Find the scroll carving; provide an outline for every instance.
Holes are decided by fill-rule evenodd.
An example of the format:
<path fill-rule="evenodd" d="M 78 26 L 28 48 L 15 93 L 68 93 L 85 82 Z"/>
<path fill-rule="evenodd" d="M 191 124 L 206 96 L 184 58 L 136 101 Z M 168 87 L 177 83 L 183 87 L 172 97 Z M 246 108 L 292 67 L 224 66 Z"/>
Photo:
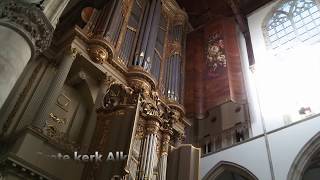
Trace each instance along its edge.
<path fill-rule="evenodd" d="M 130 103 L 131 99 L 133 95 L 133 89 L 122 84 L 114 83 L 112 83 L 107 91 L 107 92 L 104 98 L 103 99 L 103 108 L 111 111 L 117 106 Z"/>

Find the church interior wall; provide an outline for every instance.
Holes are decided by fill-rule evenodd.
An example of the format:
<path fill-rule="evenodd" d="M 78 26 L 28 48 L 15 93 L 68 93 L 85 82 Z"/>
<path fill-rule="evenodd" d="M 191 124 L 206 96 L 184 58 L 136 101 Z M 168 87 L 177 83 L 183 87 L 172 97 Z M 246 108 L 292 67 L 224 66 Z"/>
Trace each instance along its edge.
<path fill-rule="evenodd" d="M 244 167 L 254 174 L 259 180 L 270 180 L 271 178 L 269 168 L 267 153 L 265 146 L 265 141 L 263 137 L 257 138 L 233 147 L 228 149 L 225 149 L 216 153 L 207 155 L 202 157 L 200 163 L 200 172 L 201 178 L 204 178 L 209 171 L 217 164 L 221 161 L 227 161 L 232 162 Z M 254 152 L 251 151 L 254 150 Z"/>
<path fill-rule="evenodd" d="M 319 132 L 320 122 L 320 117 L 319 116 L 312 118 L 291 126 L 272 133 L 268 134 L 268 137 L 270 145 L 270 149 L 275 175 L 278 179 L 287 179 L 289 170 L 292 165 L 294 160 L 300 151 L 307 143 L 307 142 Z"/>
<path fill-rule="evenodd" d="M 202 156 L 200 165 L 201 167 L 200 173 L 202 178 L 217 164 L 221 161 L 230 161 L 246 168 L 261 180 L 267 180 L 271 179 L 270 172 L 269 163 L 271 163 L 274 169 L 275 179 L 287 179 L 289 170 L 294 160 L 302 148 L 306 145 L 309 140 L 319 132 L 318 128 L 320 125 L 319 116 L 290 126 L 267 134 L 270 147 L 271 159 L 272 163 L 269 160 L 267 156 L 267 150 L 264 136 L 258 136 L 239 145 L 225 149 L 216 153 Z"/>
<path fill-rule="evenodd" d="M 4 66 L 4 71 L 0 71 L 0 99 L 0 115 L 0 137 L 5 146 L 0 146 L 0 158 L 4 157 L 6 180 L 13 180 L 37 175 L 52 180 L 72 180 L 93 178 L 102 179 L 121 173 L 123 178 L 166 179 L 167 166 L 172 180 L 179 176 L 192 180 L 205 178 L 211 170 L 222 162 L 229 162 L 245 168 L 261 180 L 286 180 L 290 169 L 299 152 L 312 137 L 319 132 L 320 116 L 318 115 L 284 126 L 279 125 L 277 117 L 262 117 L 257 90 L 256 71 L 255 65 L 249 66 L 248 56 L 245 37 L 233 17 L 218 18 L 186 35 L 188 19 L 187 13 L 173 0 L 131 0 L 115 1 L 87 16 L 91 19 L 86 22 L 79 15 L 86 4 L 76 0 L 46 0 L 41 10 L 54 28 L 62 16 L 50 48 L 35 58 L 33 44 L 15 31 L 0 24 L 0 46 L 7 47 L 0 50 L 0 66 Z M 129 156 L 128 160 L 117 168 L 110 164 L 97 167 L 74 161 L 63 161 L 49 155 L 66 154 L 73 156 L 74 150 L 84 154 L 100 150 L 104 153 L 118 148 L 125 149 Z M 273 1 L 247 16 L 256 64 L 271 57 L 267 52 L 262 27 L 264 19 L 278 1 Z M 219 58 L 225 60 L 220 64 L 214 64 L 212 54 L 217 55 L 214 48 L 218 48 Z M 55 89 L 57 97 L 51 99 L 46 96 Z M 8 44 L 2 45 L 6 38 L 11 39 Z M 9 86 L 3 87 L 3 81 L 9 81 Z M 188 145 L 181 143 L 190 143 L 199 148 Z M 4 177 L 0 169 L 0 180 Z M 43 118 L 37 117 L 43 111 Z M 317 172 L 308 175 L 318 176 Z M 159 27 L 152 26 L 158 22 Z M 41 112 L 43 106 L 48 108 Z M 50 121 L 56 122 L 53 127 Z M 157 31 L 161 35 L 154 36 Z M 12 44 L 15 40 L 20 43 Z M 189 120 L 193 122 L 191 128 Z M 11 48 L 10 52 L 5 48 Z"/>
<path fill-rule="evenodd" d="M 251 120 L 252 134 L 252 138 L 247 141 L 211 154 L 202 156 L 201 161 L 201 177 L 205 177 L 212 167 L 222 161 L 230 161 L 246 168 L 262 180 L 267 180 L 272 179 L 272 174 L 274 174 L 274 179 L 288 179 L 289 170 L 294 166 L 294 161 L 300 152 L 319 131 L 320 124 L 319 115 L 314 115 L 293 123 L 285 125 L 276 122 L 280 117 L 266 117 L 263 119 L 260 110 L 258 95 L 256 89 L 256 77 L 255 73 L 257 69 L 253 66 L 249 67 L 244 39 L 239 30 L 238 37 L 242 56 L 242 66 L 244 73 L 249 108 L 249 112 Z M 262 25 L 265 18 L 272 9 L 279 1 L 272 1 L 249 15 L 248 20 L 255 58 L 258 64 L 264 60 L 268 60 L 269 56 L 267 52 L 266 45 L 263 34 Z M 263 121 L 264 119 L 266 125 L 265 134 L 263 128 Z M 317 177 L 313 172 L 307 175 Z"/>
<path fill-rule="evenodd" d="M 250 68 L 249 63 L 248 57 L 247 48 L 244 36 L 243 34 L 237 26 L 237 36 L 239 45 L 241 60 L 241 65 L 243 73 L 245 87 L 248 105 L 248 109 L 250 121 L 251 129 L 251 137 L 254 137 L 262 134 L 263 133 L 263 129 L 262 125 L 261 116 L 256 88 L 254 73 L 254 69 Z"/>

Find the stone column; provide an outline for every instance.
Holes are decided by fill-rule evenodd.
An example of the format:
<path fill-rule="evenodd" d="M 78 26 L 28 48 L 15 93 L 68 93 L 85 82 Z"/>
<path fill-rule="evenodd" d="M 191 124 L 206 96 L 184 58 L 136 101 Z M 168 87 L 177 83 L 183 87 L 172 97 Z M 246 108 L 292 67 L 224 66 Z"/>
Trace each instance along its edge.
<path fill-rule="evenodd" d="M 0 71 L 0 109 L 7 98 L 24 69 L 29 60 L 39 53 L 48 48 L 50 44 L 53 31 L 53 28 L 42 11 L 33 4 L 28 3 L 16 0 L 1 0 L 0 3 Z"/>
<path fill-rule="evenodd" d="M 172 131 L 170 130 L 164 130 L 162 137 L 162 144 L 161 155 L 159 163 L 159 167 L 158 172 L 159 176 L 159 180 L 166 180 L 167 161 L 169 146 L 170 136 L 172 133 Z"/>
<path fill-rule="evenodd" d="M 142 156 L 140 164 L 139 180 L 151 180 L 153 176 L 153 170 L 156 153 L 157 139 L 157 133 L 159 129 L 159 124 L 157 121 L 153 120 L 148 120 L 146 126 L 146 134 L 144 139 L 143 142 Z"/>
<path fill-rule="evenodd" d="M 41 104 L 40 108 L 37 113 L 37 116 L 32 124 L 35 127 L 41 131 L 43 131 L 46 125 L 46 121 L 49 117 L 50 111 L 60 92 L 64 84 L 71 67 L 75 58 L 76 58 L 77 52 L 75 48 L 71 48 L 70 50 L 68 47 L 64 53 L 61 61 L 57 71 L 56 75 L 52 81 L 44 99 L 42 103 Z"/>
<path fill-rule="evenodd" d="M 63 11 L 66 7 L 70 0 L 45 0 L 43 4 L 41 5 L 45 8 L 44 9 L 43 11 L 46 16 L 52 25 L 53 27 L 57 27 L 56 26 Z"/>

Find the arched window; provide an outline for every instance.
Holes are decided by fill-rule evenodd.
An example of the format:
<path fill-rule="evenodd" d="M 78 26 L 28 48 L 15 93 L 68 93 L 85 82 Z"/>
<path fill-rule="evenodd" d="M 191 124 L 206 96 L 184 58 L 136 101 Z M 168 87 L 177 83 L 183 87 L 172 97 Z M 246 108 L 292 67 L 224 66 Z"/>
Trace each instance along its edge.
<path fill-rule="evenodd" d="M 262 115 L 266 121 L 266 128 L 269 130 L 275 129 L 314 115 L 320 112 L 320 104 L 315 100 L 320 98 L 320 86 L 316 83 L 320 74 L 320 56 L 318 52 L 320 47 L 320 11 L 319 0 L 280 0 L 265 18 L 261 29 L 268 46 L 260 51 L 256 51 L 257 57 L 256 66 L 257 88 Z M 252 38 L 260 39 L 253 36 Z"/>
<path fill-rule="evenodd" d="M 316 41 L 320 40 L 320 19 L 319 4 L 314 0 L 286 0 L 288 1 L 283 1 L 272 11 L 270 16 L 268 16 L 264 24 L 265 28 L 265 33 L 267 42 L 271 45 L 272 49 L 290 49 L 293 45 L 307 41 Z"/>

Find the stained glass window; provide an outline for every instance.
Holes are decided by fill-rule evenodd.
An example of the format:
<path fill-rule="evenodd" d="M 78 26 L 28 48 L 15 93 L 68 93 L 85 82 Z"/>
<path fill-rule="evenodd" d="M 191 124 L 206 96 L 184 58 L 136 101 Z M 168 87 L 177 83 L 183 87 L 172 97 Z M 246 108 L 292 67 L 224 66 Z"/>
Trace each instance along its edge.
<path fill-rule="evenodd" d="M 320 17 L 319 6 L 315 0 L 288 0 L 290 1 L 285 1 L 276 8 L 271 17 L 266 24 L 266 31 L 267 39 L 273 49 L 288 49 L 297 43 L 312 40 L 320 40 Z"/>

